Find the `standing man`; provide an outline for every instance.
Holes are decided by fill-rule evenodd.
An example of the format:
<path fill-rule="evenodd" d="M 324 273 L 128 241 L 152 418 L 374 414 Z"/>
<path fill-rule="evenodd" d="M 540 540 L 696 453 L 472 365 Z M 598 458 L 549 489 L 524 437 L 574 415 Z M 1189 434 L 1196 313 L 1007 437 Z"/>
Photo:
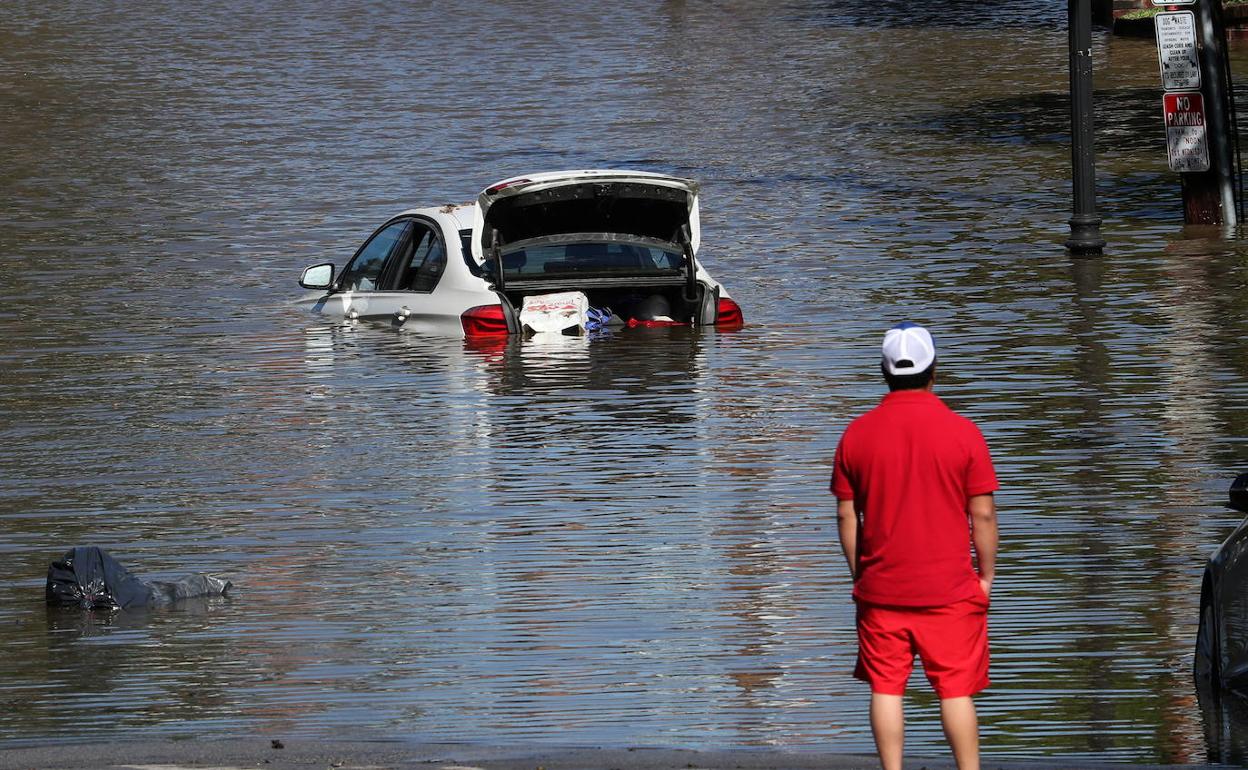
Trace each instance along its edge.
<path fill-rule="evenodd" d="M 930 332 L 916 324 L 902 323 L 885 333 L 881 369 L 890 391 L 877 406 L 849 424 L 836 450 L 831 489 L 838 501 L 838 532 L 854 583 L 859 651 L 855 676 L 871 684 L 870 722 L 883 770 L 901 770 L 904 738 L 903 696 L 916 654 L 940 700 L 942 725 L 959 770 L 979 770 L 978 722 L 971 696 L 988 686 L 987 613 L 999 538 L 993 494 L 998 486 L 985 440 L 973 422 L 954 413 L 933 392 L 937 356 Z"/>

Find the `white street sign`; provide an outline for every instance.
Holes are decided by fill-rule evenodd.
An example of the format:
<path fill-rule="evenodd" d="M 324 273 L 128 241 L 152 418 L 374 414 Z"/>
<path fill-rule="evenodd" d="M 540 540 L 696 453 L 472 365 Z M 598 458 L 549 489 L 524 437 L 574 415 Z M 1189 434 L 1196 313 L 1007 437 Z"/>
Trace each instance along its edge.
<path fill-rule="evenodd" d="M 1184 91 L 1199 90 L 1201 86 L 1200 69 L 1196 41 L 1195 15 L 1190 10 L 1158 14 L 1155 18 L 1156 39 L 1164 91 Z"/>
<path fill-rule="evenodd" d="M 1153 0 L 1152 3 L 1155 6 L 1188 6 L 1196 4 L 1197 0 Z"/>

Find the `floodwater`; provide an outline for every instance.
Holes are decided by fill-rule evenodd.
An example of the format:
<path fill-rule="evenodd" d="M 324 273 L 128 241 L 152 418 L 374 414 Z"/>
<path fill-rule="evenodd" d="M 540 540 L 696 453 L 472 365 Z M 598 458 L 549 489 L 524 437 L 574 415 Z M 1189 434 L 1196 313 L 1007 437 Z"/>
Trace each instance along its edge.
<path fill-rule="evenodd" d="M 1228 759 L 1190 680 L 1202 562 L 1238 519 L 1220 505 L 1232 477 L 1248 467 L 1248 245 L 1233 233 L 1182 228 L 1177 179 L 1166 168 L 1153 43 L 1095 35 L 1099 192 L 1109 249 L 1100 261 L 1067 257 L 1069 174 L 1065 8 L 1058 3 L 959 0 L 917 9 L 903 2 L 382 3 L 362 2 L 65 5 L 14 1 L 0 28 L 0 704 L 0 744 L 144 737 L 317 736 L 507 744 L 871 751 L 864 686 L 852 679 L 853 613 L 826 483 L 835 444 L 847 421 L 879 400 L 878 342 L 885 327 L 905 318 L 930 324 L 942 349 L 940 394 L 983 427 L 999 469 L 1002 549 L 992 617 L 994 686 L 978 700 L 988 756 L 1187 762 Z M 326 258 L 342 262 L 379 221 L 404 207 L 470 200 L 486 184 L 520 172 L 617 166 L 687 175 L 703 182 L 703 261 L 743 305 L 748 325 L 738 333 L 664 331 L 483 350 L 379 327 L 326 324 L 292 310 L 301 267 Z M 109 617 L 45 611 L 41 596 L 48 561 L 85 542 L 102 545 L 145 578 L 208 570 L 234 579 L 233 599 L 171 611 Z M 907 748 L 914 754 L 944 754 L 933 696 L 916 674 Z"/>

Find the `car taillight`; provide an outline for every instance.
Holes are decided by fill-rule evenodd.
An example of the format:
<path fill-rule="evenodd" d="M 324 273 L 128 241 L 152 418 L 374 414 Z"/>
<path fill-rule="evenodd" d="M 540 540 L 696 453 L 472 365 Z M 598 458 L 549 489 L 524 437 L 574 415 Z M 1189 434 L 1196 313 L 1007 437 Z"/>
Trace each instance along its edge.
<path fill-rule="evenodd" d="M 505 335 L 509 333 L 505 313 L 501 304 L 495 304 L 472 307 L 461 314 L 461 323 L 466 337 L 475 337 Z"/>
<path fill-rule="evenodd" d="M 716 324 L 717 327 L 723 329 L 734 329 L 741 328 L 744 324 L 743 314 L 739 305 L 731 299 L 726 297 L 721 297 L 718 301 Z"/>
<path fill-rule="evenodd" d="M 531 180 L 526 178 L 518 178 L 498 183 L 490 187 L 486 188 L 485 193 L 488 195 L 493 195 L 506 188 L 523 184 L 527 184 L 531 182 Z"/>

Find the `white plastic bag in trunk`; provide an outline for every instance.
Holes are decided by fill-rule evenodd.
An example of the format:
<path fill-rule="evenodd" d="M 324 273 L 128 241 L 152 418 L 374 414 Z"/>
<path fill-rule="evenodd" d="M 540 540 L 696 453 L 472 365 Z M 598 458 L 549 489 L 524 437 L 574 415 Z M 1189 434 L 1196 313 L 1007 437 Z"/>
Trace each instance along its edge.
<path fill-rule="evenodd" d="M 575 291 L 540 295 L 533 295 L 525 297 L 519 316 L 519 320 L 522 332 L 529 334 L 584 334 L 587 320 L 588 300 L 584 293 Z"/>

